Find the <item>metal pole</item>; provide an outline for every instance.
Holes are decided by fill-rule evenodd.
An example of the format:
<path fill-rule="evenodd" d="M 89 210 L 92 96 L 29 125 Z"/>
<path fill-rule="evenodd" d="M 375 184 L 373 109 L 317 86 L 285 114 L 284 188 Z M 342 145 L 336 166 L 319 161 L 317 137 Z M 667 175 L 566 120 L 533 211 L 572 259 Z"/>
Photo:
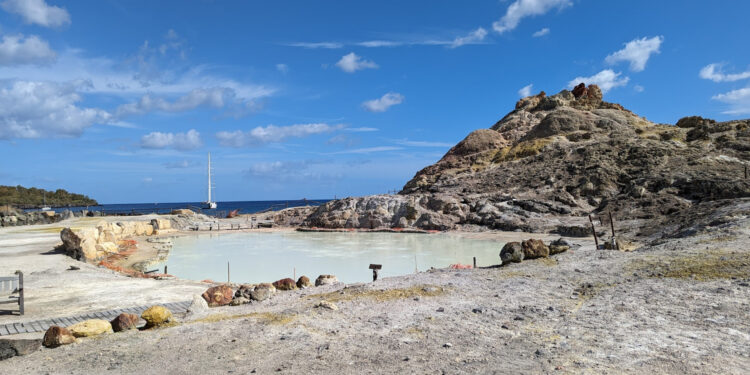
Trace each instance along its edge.
<path fill-rule="evenodd" d="M 477 267 L 476 257 L 473 257 L 473 268 L 476 269 Z"/>
<path fill-rule="evenodd" d="M 595 228 L 591 215 L 588 215 L 589 220 L 590 220 L 592 232 L 595 242 L 596 249 L 598 249 L 599 248 L 598 241 L 596 233 Z"/>
<path fill-rule="evenodd" d="M 229 284 L 230 280 L 230 264 L 228 260 L 227 265 L 227 281 Z"/>
<path fill-rule="evenodd" d="M 18 274 L 19 284 L 19 311 L 20 315 L 24 315 L 24 291 L 23 278 L 23 274 L 20 270 L 16 272 Z"/>
<path fill-rule="evenodd" d="M 611 226 L 612 234 L 613 239 L 615 236 L 614 223 L 611 211 L 608 211 Z"/>

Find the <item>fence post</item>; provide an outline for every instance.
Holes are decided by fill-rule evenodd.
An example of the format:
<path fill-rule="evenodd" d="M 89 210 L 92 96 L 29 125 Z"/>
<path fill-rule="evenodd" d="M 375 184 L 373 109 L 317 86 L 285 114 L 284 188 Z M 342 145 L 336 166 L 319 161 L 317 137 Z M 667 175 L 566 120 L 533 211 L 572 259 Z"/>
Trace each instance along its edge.
<path fill-rule="evenodd" d="M 594 237 L 596 249 L 598 250 L 599 248 L 597 236 L 595 229 L 595 228 L 591 215 L 588 215 L 591 225 L 592 233 Z"/>
<path fill-rule="evenodd" d="M 19 311 L 20 315 L 24 315 L 24 294 L 23 277 L 23 273 L 19 270 L 15 272 L 18 274 L 19 284 Z"/>

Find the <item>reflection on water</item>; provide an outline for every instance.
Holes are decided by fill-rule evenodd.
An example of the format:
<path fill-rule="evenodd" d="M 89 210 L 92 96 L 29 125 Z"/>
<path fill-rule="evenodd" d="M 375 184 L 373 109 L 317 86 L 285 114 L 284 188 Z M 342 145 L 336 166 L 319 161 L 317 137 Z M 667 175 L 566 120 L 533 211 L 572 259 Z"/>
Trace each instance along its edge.
<path fill-rule="evenodd" d="M 502 243 L 464 238 L 446 234 L 341 233 L 267 232 L 263 233 L 235 233 L 194 235 L 175 238 L 173 248 L 166 263 L 159 264 L 160 269 L 167 264 L 169 273 L 186 279 L 223 281 L 227 279 L 227 261 L 231 266 L 231 281 L 249 283 L 270 282 L 283 278 L 296 276 L 306 275 L 313 280 L 320 274 L 334 274 L 344 283 L 372 281 L 372 271 L 368 269 L 370 263 L 383 264 L 380 277 L 409 274 L 415 272 L 415 267 L 422 271 L 434 267 L 444 267 L 455 263 L 472 264 L 472 257 L 477 257 L 478 266 L 497 264 Z"/>

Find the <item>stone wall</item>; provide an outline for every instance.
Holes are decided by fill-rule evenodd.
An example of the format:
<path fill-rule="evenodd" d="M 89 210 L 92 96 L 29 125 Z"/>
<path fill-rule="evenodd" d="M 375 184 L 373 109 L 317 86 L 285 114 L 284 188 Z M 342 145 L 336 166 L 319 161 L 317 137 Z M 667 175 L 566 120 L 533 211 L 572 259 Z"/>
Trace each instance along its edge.
<path fill-rule="evenodd" d="M 69 256 L 82 261 L 95 262 L 120 251 L 120 249 L 129 245 L 125 240 L 139 236 L 149 236 L 172 230 L 172 222 L 168 219 L 154 219 L 149 222 L 137 221 L 110 222 L 104 221 L 97 223 L 95 227 L 65 228 L 61 231 L 61 238 L 63 242 L 63 248 Z"/>

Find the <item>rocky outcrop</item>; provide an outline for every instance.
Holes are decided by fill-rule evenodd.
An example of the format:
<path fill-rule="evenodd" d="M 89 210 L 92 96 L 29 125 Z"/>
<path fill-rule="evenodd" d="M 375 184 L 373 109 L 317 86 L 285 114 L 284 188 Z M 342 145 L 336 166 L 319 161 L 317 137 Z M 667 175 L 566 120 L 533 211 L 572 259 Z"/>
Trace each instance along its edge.
<path fill-rule="evenodd" d="M 122 313 L 110 322 L 113 332 L 120 332 L 132 329 L 136 329 L 139 319 L 138 315 L 127 313 Z"/>
<path fill-rule="evenodd" d="M 105 320 L 97 319 L 89 319 L 91 320 L 86 320 L 67 327 L 74 337 L 90 337 L 113 332 L 113 328 L 109 322 Z"/>
<path fill-rule="evenodd" d="M 56 326 L 51 326 L 45 333 L 42 342 L 42 346 L 49 348 L 55 348 L 60 346 L 75 343 L 76 339 L 68 329 L 62 327 Z"/>
<path fill-rule="evenodd" d="M 172 230 L 172 222 L 168 219 L 154 219 L 149 222 L 133 221 L 112 222 L 102 221 L 94 227 L 70 228 L 64 228 L 60 234 L 64 249 L 69 256 L 82 261 L 95 262 L 120 251 L 121 241 L 135 236 L 149 236 Z"/>
<path fill-rule="evenodd" d="M 212 287 L 206 290 L 202 295 L 210 307 L 222 306 L 227 305 L 232 302 L 233 297 L 234 293 L 231 287 L 224 285 L 220 285 L 218 286 Z"/>
<path fill-rule="evenodd" d="M 156 305 L 151 307 L 146 310 L 141 314 L 141 318 L 145 320 L 146 324 L 145 328 L 152 328 L 160 326 L 168 323 L 172 321 L 173 315 L 171 311 L 163 306 Z"/>
<path fill-rule="evenodd" d="M 677 126 L 652 123 L 617 104 L 604 101 L 601 90 L 595 85 L 577 85 L 573 92 L 566 90 L 551 96 L 542 93 L 519 100 L 514 109 L 489 129 L 474 131 L 445 154 L 440 161 L 419 171 L 404 187 L 398 195 L 380 195 L 331 201 L 321 206 L 304 221 L 304 226 L 326 228 L 416 228 L 437 230 L 480 227 L 510 231 L 549 232 L 579 236 L 591 236 L 587 214 L 612 211 L 616 218 L 625 218 L 644 222 L 636 235 L 646 235 L 669 224 L 669 218 L 678 212 L 685 212 L 701 202 L 720 201 L 730 204 L 732 199 L 750 197 L 750 180 L 744 178 L 744 167 L 750 164 L 750 120 L 721 122 L 695 117 L 681 119 Z"/>

